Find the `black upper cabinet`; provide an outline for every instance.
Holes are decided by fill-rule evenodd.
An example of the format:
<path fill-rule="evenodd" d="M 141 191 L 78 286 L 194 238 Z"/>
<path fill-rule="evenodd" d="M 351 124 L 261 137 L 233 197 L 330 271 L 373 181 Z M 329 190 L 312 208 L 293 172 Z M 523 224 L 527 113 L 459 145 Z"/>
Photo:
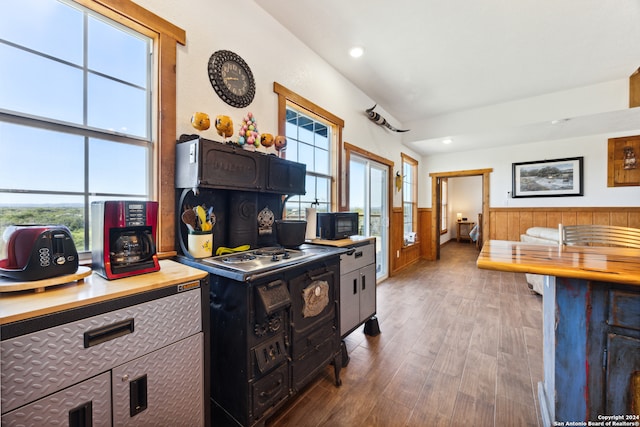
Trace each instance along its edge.
<path fill-rule="evenodd" d="M 284 194 L 289 194 L 302 195 L 306 193 L 305 189 L 306 175 L 306 165 L 282 159 L 269 155 L 267 158 L 267 170 L 266 191 Z"/>
<path fill-rule="evenodd" d="M 294 162 L 257 152 L 247 151 L 236 145 L 224 144 L 202 138 L 197 138 L 176 143 L 176 188 L 210 188 L 297 195 L 305 194 L 305 185 L 306 165 Z"/>

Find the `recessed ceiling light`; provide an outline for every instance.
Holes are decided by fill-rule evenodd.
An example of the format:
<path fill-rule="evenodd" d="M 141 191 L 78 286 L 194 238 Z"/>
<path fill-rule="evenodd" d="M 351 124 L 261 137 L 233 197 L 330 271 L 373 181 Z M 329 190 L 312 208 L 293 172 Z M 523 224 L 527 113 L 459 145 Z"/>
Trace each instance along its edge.
<path fill-rule="evenodd" d="M 446 138 L 448 139 L 443 139 L 442 142 L 444 144 L 449 144 L 453 142 L 454 141 L 450 138 Z"/>
<path fill-rule="evenodd" d="M 349 53 L 352 57 L 357 58 L 363 55 L 364 51 L 362 47 L 357 46 L 350 49 Z"/>

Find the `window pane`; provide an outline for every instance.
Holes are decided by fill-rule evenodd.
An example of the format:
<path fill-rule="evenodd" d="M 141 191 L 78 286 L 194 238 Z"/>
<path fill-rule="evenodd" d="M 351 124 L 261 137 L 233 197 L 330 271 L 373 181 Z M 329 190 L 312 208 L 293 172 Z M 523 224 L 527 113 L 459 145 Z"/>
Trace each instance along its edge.
<path fill-rule="evenodd" d="M 321 149 L 325 150 L 329 150 L 328 129 L 325 125 L 320 123 L 316 122 L 315 137 L 315 146 Z"/>
<path fill-rule="evenodd" d="M 323 174 L 330 174 L 330 161 L 329 154 L 327 151 L 319 149 L 315 149 L 314 154 L 315 152 L 315 163 L 314 161 L 315 166 L 314 168 L 315 172 Z"/>
<path fill-rule="evenodd" d="M 293 118 L 292 121 L 287 121 L 285 129 L 286 134 L 287 138 L 291 138 L 297 140 L 298 138 L 297 129 L 297 119 Z M 288 113 L 291 110 L 287 110 Z"/>
<path fill-rule="evenodd" d="M 27 194 L 12 194 L 0 193 L 0 239 L 8 225 L 27 224 L 37 224 L 66 225 L 70 229 L 77 251 L 85 251 L 84 222 L 84 208 L 82 196 L 63 196 L 47 195 L 45 201 L 41 195 Z M 0 259 L 6 258 L 6 254 L 0 254 Z"/>
<path fill-rule="evenodd" d="M 147 55 L 149 48 L 145 40 L 134 36 L 129 32 L 124 31 L 95 18 L 90 18 L 88 29 L 88 61 L 90 69 L 142 87 L 147 87 Z"/>
<path fill-rule="evenodd" d="M 287 138 L 287 144 L 284 151 L 285 155 L 284 158 L 291 161 L 298 162 L 298 144 L 295 143 L 295 141 Z"/>
<path fill-rule="evenodd" d="M 302 143 L 298 145 L 298 162 L 306 164 L 306 168 L 307 172 L 311 172 L 315 171 L 314 168 L 314 158 L 313 147 L 309 145 Z"/>
<path fill-rule="evenodd" d="M 94 193 L 136 194 L 144 197 L 147 193 L 149 172 L 147 157 L 147 149 L 144 147 L 126 144 L 117 143 L 105 140 L 91 139 L 89 151 L 89 192 Z M 114 179 L 114 172 L 116 168 L 123 171 L 117 174 L 124 179 Z M 135 165 L 135 167 L 129 167 L 125 165 Z M 127 186 L 122 186 L 125 181 Z M 123 159 L 127 160 L 123 165 Z"/>
<path fill-rule="evenodd" d="M 88 125 L 102 129 L 110 130 L 121 133 L 143 137 L 147 136 L 147 129 L 146 91 L 95 75 L 89 75 L 88 96 L 89 100 L 88 111 Z"/>
<path fill-rule="evenodd" d="M 1 108 L 38 116 L 80 124 L 83 122 L 82 108 L 83 98 L 82 93 L 83 87 L 82 70 L 2 44 L 0 44 L 0 100 Z"/>
<path fill-rule="evenodd" d="M 70 191 L 83 192 L 84 186 L 84 160 L 83 137 L 23 126 L 0 122 L 0 172 L 0 187 L 21 190 L 60 191 Z M 37 203 L 45 204 L 49 202 L 49 195 L 45 201 L 41 196 Z"/>
<path fill-rule="evenodd" d="M 300 142 L 303 142 L 308 144 L 313 145 L 314 141 L 313 126 L 313 122 L 309 119 L 305 117 L 301 116 L 298 119 L 298 127 L 299 125 L 298 134 L 298 138 Z"/>
<path fill-rule="evenodd" d="M 0 38 L 28 48 L 78 65 L 82 65 L 83 39 L 83 16 L 81 11 L 57 1 L 27 0 L 3 0 L 0 18 Z"/>
<path fill-rule="evenodd" d="M 316 180 L 316 197 L 320 203 L 330 204 L 331 199 L 330 196 L 330 188 L 331 182 L 330 178 L 318 177 Z"/>

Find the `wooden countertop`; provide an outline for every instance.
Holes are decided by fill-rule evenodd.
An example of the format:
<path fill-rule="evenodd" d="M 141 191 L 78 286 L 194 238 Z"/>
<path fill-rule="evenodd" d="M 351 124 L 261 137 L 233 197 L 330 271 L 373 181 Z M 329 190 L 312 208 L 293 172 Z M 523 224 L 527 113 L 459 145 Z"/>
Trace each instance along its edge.
<path fill-rule="evenodd" d="M 54 313 L 91 304 L 162 288 L 200 279 L 208 275 L 205 271 L 184 265 L 171 260 L 160 260 L 160 271 L 109 281 L 94 273 L 81 281 L 49 287 L 43 292 L 25 291 L 0 293 L 0 325 Z"/>
<path fill-rule="evenodd" d="M 375 240 L 375 237 L 360 237 L 355 239 L 348 238 L 346 239 L 334 240 L 316 239 L 308 241 L 307 243 L 315 244 L 320 245 L 340 247 L 345 247 L 353 245 L 363 244 L 363 243 L 371 240 Z"/>
<path fill-rule="evenodd" d="M 482 269 L 539 274 L 546 275 L 634 285 L 640 285 L 640 249 L 636 249 L 616 247 L 598 247 L 543 245 L 509 241 L 492 240 L 485 243 L 477 260 L 477 266 Z"/>

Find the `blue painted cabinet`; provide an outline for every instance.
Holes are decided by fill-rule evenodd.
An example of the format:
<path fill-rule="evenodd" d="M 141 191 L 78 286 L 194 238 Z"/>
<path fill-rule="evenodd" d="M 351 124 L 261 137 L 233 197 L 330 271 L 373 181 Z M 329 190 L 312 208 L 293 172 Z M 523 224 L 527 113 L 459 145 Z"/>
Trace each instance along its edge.
<path fill-rule="evenodd" d="M 594 281 L 546 276 L 543 303 L 543 326 L 544 378 L 538 387 L 543 424 L 547 426 L 580 421 L 601 421 L 603 415 L 635 416 L 640 410 L 640 287 Z"/>

